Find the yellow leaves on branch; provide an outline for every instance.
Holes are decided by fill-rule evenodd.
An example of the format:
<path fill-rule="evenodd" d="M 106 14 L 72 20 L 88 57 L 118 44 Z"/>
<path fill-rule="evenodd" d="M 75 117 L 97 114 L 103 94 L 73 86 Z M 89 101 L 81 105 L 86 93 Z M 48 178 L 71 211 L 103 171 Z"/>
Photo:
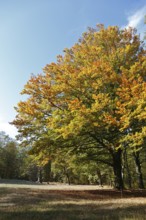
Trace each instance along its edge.
<path fill-rule="evenodd" d="M 24 102 L 19 102 L 17 110 L 19 118 L 30 116 L 37 119 L 42 126 L 55 132 L 60 134 L 64 139 L 74 135 L 81 135 L 89 132 L 97 132 L 97 136 L 101 137 L 103 130 L 106 137 L 111 137 L 111 130 L 116 129 L 118 139 L 123 135 L 127 142 L 132 140 L 133 136 L 138 144 L 142 143 L 145 133 L 144 125 L 146 121 L 146 53 L 138 36 L 133 29 L 120 30 L 117 26 L 105 28 L 101 25 L 94 29 L 89 29 L 82 37 L 72 48 L 64 50 L 64 56 L 58 56 L 56 63 L 49 64 L 43 69 L 44 73 L 42 75 L 32 76 L 24 88 L 21 94 L 26 94 L 30 97 Z M 15 124 L 20 125 L 20 131 L 23 124 L 19 124 L 19 120 L 15 120 Z M 139 134 L 139 140 L 137 134 Z"/>
<path fill-rule="evenodd" d="M 97 95 L 95 94 L 93 94 L 92 97 L 94 101 L 91 107 L 91 112 L 100 112 L 100 114 L 102 113 L 101 110 L 105 110 L 104 109 L 107 105 L 108 107 L 110 102 L 109 95 L 107 94 L 101 93 Z"/>
<path fill-rule="evenodd" d="M 146 130 L 146 127 L 145 127 L 143 128 L 142 129 L 142 130 L 138 132 L 132 132 L 132 131 L 123 138 L 122 141 L 126 143 L 127 142 L 131 148 L 135 151 L 139 150 L 142 146 L 143 147 L 144 142 L 143 141 L 144 136 L 145 138 L 146 132 L 145 134 Z"/>
<path fill-rule="evenodd" d="M 79 99 L 75 98 L 76 99 L 70 100 L 70 102 L 68 104 L 68 108 L 71 112 L 77 110 L 78 111 L 81 107 L 81 101 L 80 103 Z"/>

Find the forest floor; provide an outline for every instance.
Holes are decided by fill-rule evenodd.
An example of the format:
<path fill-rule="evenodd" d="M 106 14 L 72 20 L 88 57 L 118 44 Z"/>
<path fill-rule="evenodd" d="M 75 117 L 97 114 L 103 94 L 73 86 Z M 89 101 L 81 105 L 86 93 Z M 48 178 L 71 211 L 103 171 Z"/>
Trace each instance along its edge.
<path fill-rule="evenodd" d="M 8 182 L 6 183 L 0 181 L 0 220 L 132 220 L 130 219 L 138 220 L 146 220 L 146 190 L 126 190 L 121 193 L 120 191 L 109 189 L 106 187 L 101 188 L 97 186 L 70 186 L 62 184 L 51 184 L 47 185 L 45 184 L 41 185 L 24 182 L 20 183 L 14 181 L 13 183 Z"/>

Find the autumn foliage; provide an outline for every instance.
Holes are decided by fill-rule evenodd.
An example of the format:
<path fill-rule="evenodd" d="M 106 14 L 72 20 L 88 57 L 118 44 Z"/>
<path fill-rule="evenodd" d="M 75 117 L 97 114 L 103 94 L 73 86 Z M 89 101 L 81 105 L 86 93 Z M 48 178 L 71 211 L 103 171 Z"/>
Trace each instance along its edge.
<path fill-rule="evenodd" d="M 88 155 L 96 155 L 97 162 L 100 156 L 102 161 L 112 166 L 115 177 L 115 187 L 119 188 L 123 188 L 122 169 L 122 153 L 124 149 L 129 150 L 135 153 L 141 150 L 144 146 L 146 135 L 146 52 L 143 45 L 135 31 L 131 28 L 122 30 L 115 26 L 106 28 L 102 25 L 99 25 L 94 29 L 89 28 L 87 32 L 83 34 L 82 38 L 72 48 L 64 50 L 64 56 L 58 55 L 56 63 L 48 64 L 43 70 L 43 74 L 32 76 L 23 89 L 22 94 L 26 94 L 28 98 L 24 101 L 19 102 L 16 108 L 17 115 L 13 123 L 18 128 L 19 134 L 19 138 L 23 140 L 23 143 L 28 144 L 34 147 L 38 153 L 42 151 L 48 152 L 52 146 L 55 153 L 57 148 L 61 147 L 72 148 L 77 152 L 87 152 Z"/>

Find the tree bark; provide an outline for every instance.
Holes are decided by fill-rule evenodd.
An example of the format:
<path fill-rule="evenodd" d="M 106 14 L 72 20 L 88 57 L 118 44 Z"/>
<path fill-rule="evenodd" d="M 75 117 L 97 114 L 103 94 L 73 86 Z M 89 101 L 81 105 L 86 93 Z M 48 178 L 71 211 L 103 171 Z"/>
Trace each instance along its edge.
<path fill-rule="evenodd" d="M 66 173 L 66 175 L 68 182 L 69 186 L 71 184 L 70 179 L 70 177 L 68 173 Z"/>
<path fill-rule="evenodd" d="M 138 177 L 138 185 L 139 189 L 144 189 L 145 187 L 144 186 L 143 177 L 141 169 L 140 157 L 140 153 L 139 152 L 135 152 L 133 153 L 134 157 L 136 166 L 136 170 Z"/>
<path fill-rule="evenodd" d="M 99 179 L 99 183 L 101 187 L 103 185 L 102 182 L 102 177 L 100 169 L 97 169 L 97 174 Z"/>
<path fill-rule="evenodd" d="M 42 167 L 38 167 L 38 182 L 41 183 L 43 182 L 42 177 Z"/>
<path fill-rule="evenodd" d="M 130 171 L 128 161 L 126 148 L 125 148 L 123 153 L 124 165 L 124 171 L 125 169 L 127 173 L 127 177 L 129 189 L 133 188 L 132 187 L 132 180 Z"/>
<path fill-rule="evenodd" d="M 70 180 L 70 176 L 65 166 L 64 168 L 64 173 L 66 177 L 67 181 L 69 185 L 71 184 Z"/>
<path fill-rule="evenodd" d="M 43 174 L 44 179 L 45 182 L 49 183 L 51 180 L 51 161 L 50 159 L 46 165 L 45 165 L 43 169 L 44 170 L 44 174 L 43 172 L 44 175 Z"/>
<path fill-rule="evenodd" d="M 121 160 L 122 150 L 120 149 L 118 150 L 113 152 L 112 157 L 113 155 L 113 167 L 115 178 L 114 184 L 116 189 L 121 190 L 123 190 L 124 186 L 122 174 L 122 158 Z"/>

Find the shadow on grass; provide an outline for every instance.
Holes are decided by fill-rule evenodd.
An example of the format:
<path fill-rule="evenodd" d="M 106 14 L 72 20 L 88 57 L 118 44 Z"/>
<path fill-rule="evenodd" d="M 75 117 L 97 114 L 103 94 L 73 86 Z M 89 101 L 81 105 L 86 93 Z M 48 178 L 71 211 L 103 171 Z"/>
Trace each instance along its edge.
<path fill-rule="evenodd" d="M 123 191 L 123 197 L 125 197 L 123 205 L 121 205 L 123 201 L 120 198 L 121 195 L 119 191 L 108 190 L 86 191 L 56 191 L 24 189 L 4 188 L 0 188 L 0 220 L 131 220 L 129 219 L 138 220 L 142 220 L 146 219 L 146 204 L 139 204 L 139 201 L 143 198 L 138 198 L 137 204 L 128 203 L 126 198 L 131 198 L 131 203 L 134 196 L 137 197 L 145 197 L 145 191 Z"/>
<path fill-rule="evenodd" d="M 15 209 L 10 211 L 2 210 L 0 212 L 0 219 L 3 220 L 55 220 L 127 220 L 131 219 L 138 220 L 143 220 L 145 219 L 146 211 L 144 211 L 146 207 L 145 205 L 133 206 L 129 208 L 123 208 L 111 209 L 101 206 L 87 205 L 89 206 L 83 205 L 77 205 L 69 204 L 71 205 L 64 204 L 66 205 L 53 205 L 47 209 L 45 206 L 45 210 L 20 210 L 16 211 Z"/>

